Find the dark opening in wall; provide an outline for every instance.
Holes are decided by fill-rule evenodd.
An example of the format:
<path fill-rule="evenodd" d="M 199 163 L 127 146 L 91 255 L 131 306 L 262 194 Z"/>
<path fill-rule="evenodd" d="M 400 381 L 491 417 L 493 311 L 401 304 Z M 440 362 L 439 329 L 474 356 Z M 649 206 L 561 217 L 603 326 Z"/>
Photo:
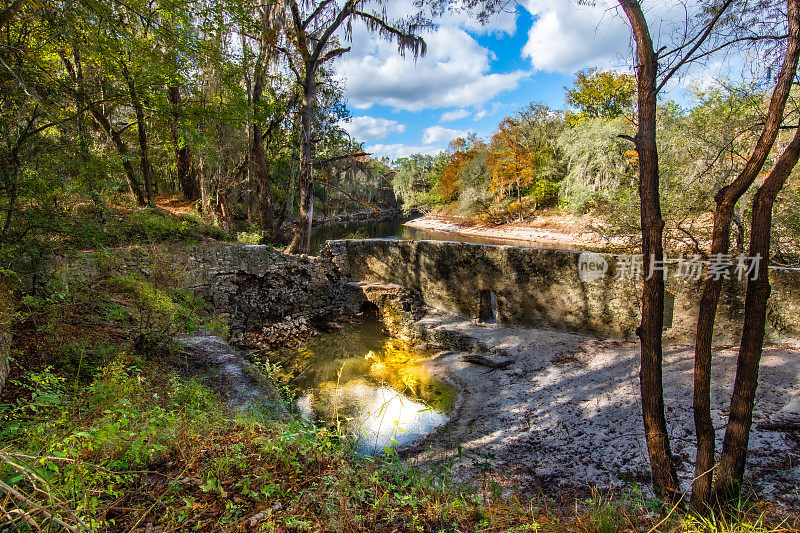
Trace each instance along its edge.
<path fill-rule="evenodd" d="M 380 315 L 379 308 L 373 302 L 366 301 L 360 306 L 359 313 L 361 315 L 365 318 L 374 319 L 379 319 Z"/>
<path fill-rule="evenodd" d="M 481 290 L 478 294 L 478 310 L 477 317 L 479 322 L 495 322 L 497 314 L 497 296 L 492 291 L 486 290 Z"/>

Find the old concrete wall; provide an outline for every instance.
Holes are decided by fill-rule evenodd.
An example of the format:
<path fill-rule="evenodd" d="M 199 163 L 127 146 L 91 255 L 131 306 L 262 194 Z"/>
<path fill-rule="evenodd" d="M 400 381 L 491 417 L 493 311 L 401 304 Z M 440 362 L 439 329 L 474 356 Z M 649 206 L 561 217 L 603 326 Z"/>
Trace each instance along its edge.
<path fill-rule="evenodd" d="M 338 270 L 328 258 L 287 255 L 266 246 L 219 246 L 195 250 L 189 259 L 189 269 L 196 277 L 193 287 L 228 323 L 234 333 L 260 330 L 264 325 L 292 318 L 317 319 L 339 314 L 356 312 L 363 298 L 353 286 L 344 282 Z"/>
<path fill-rule="evenodd" d="M 357 280 L 398 284 L 408 289 L 419 292 L 426 303 L 452 312 L 477 317 L 480 291 L 488 290 L 496 294 L 498 322 L 621 337 L 632 337 L 639 322 L 641 282 L 617 276 L 617 257 L 603 255 L 609 266 L 609 273 L 594 282 L 582 282 L 578 275 L 578 252 L 432 241 L 406 241 L 367 239 L 330 241 L 320 254 L 335 262 L 343 274 Z M 773 294 L 770 301 L 769 334 L 772 338 L 800 336 L 800 274 L 795 271 L 771 271 Z M 674 298 L 673 312 L 666 320 L 668 338 L 691 341 L 696 323 L 701 282 L 680 280 L 672 269 L 669 273 L 667 289 Z M 720 304 L 717 323 L 717 339 L 734 339 L 739 335 L 743 312 L 744 284 L 734 280 L 726 283 Z"/>

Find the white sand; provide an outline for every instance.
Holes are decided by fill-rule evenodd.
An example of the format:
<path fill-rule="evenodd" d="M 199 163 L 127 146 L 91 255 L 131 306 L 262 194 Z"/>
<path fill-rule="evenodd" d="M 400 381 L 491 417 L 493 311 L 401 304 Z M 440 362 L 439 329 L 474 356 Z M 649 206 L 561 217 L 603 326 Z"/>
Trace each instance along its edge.
<path fill-rule="evenodd" d="M 406 222 L 405 226 L 480 238 L 489 238 L 516 241 L 523 246 L 533 246 L 549 248 L 576 249 L 598 249 L 607 245 L 606 241 L 597 233 L 588 228 L 586 222 L 576 217 L 565 215 L 558 217 L 544 217 L 531 223 L 505 224 L 499 226 L 481 225 L 469 225 L 456 217 L 444 218 L 431 213 L 422 217 Z"/>
<path fill-rule="evenodd" d="M 491 479 L 506 487 L 531 493 L 597 486 L 601 488 L 620 488 L 632 482 L 646 488 L 649 469 L 641 422 L 638 376 L 638 344 L 528 328 L 477 324 L 463 318 L 434 313 L 423 319 L 431 327 L 456 329 L 508 353 L 515 361 L 505 370 L 493 370 L 460 361 L 461 353 L 444 353 L 431 362 L 433 370 L 458 384 L 463 391 L 450 423 L 402 451 L 404 455 L 422 462 L 455 457 L 457 444 L 462 444 L 462 461 L 456 460 L 453 470 L 456 479 L 480 483 L 480 467 L 476 465 L 484 454 L 491 453 Z M 793 507 L 800 505 L 800 434 L 758 430 L 756 425 L 768 421 L 800 421 L 800 343 L 766 346 L 762 361 L 747 470 L 750 487 L 763 497 Z M 690 486 L 695 450 L 691 398 L 693 363 L 693 348 L 685 345 L 665 347 L 664 377 L 667 419 L 674 454 L 680 457 L 679 473 L 685 490 Z M 735 369 L 736 348 L 721 347 L 715 351 L 712 402 L 719 451 L 724 433 L 723 414 L 727 412 Z"/>

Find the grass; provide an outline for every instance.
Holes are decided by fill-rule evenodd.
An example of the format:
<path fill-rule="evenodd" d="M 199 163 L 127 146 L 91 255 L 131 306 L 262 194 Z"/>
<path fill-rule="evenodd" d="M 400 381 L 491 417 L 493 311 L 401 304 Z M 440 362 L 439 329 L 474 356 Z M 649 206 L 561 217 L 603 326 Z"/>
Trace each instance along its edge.
<path fill-rule="evenodd" d="M 139 209 L 107 208 L 103 210 L 77 210 L 61 221 L 61 235 L 65 235 L 63 244 L 69 248 L 94 248 L 102 246 L 118 246 L 134 244 L 171 243 L 196 243 L 208 240 L 231 241 L 236 240 L 221 228 L 204 223 L 196 213 L 185 213 L 177 215 L 161 209 Z"/>
<path fill-rule="evenodd" d="M 191 376 L 171 341 L 175 334 L 201 326 L 224 329 L 214 318 L 203 314 L 203 303 L 181 287 L 182 273 L 156 267 L 148 278 L 133 275 L 77 280 L 64 271 L 34 293 L 18 297 L 12 379 L 0 399 L 0 529 L 67 531 L 540 531 L 598 533 L 623 531 L 732 532 L 792 531 L 797 525 L 765 505 L 742 505 L 723 515 L 708 518 L 672 513 L 634 488 L 615 494 L 594 491 L 590 498 L 563 502 L 544 497 L 526 500 L 502 492 L 489 473 L 474 488 L 453 482 L 452 463 L 425 469 L 406 464 L 393 453 L 379 457 L 358 456 L 347 436 L 300 422 L 278 423 L 256 410 L 240 416 L 230 412 L 209 383 Z M 138 230 L 130 227 L 121 233 L 133 236 Z M 162 235 L 163 227 L 146 237 Z"/>
<path fill-rule="evenodd" d="M 80 531 L 81 524 L 98 531 L 129 531 L 139 527 L 162 531 L 545 531 L 608 533 L 624 531 L 748 532 L 791 531 L 789 525 L 773 518 L 768 507 L 743 507 L 716 519 L 677 514 L 662 522 L 661 510 L 638 493 L 604 494 L 596 491 L 591 498 L 577 502 L 574 512 L 566 513 L 546 500 L 523 501 L 493 491 L 489 494 L 451 482 L 448 470 L 426 471 L 405 464 L 392 454 L 377 458 L 356 456 L 348 440 L 327 430 L 296 422 L 279 423 L 250 416 L 233 417 L 207 386 L 137 356 L 123 357 L 98 369 L 94 380 L 77 394 L 70 394 L 66 382 L 50 372 L 31 377 L 38 394 L 22 411 L 28 411 L 25 423 L 14 435 L 6 435 L 7 446 L 0 451 L 0 480 L 15 491 L 1 501 L 6 517 L 24 531 L 58 522 Z"/>

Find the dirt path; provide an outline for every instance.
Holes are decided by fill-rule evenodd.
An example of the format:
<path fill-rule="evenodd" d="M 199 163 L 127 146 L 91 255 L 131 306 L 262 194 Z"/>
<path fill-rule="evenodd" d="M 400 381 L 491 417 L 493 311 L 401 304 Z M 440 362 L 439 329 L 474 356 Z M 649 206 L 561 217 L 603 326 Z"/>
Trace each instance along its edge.
<path fill-rule="evenodd" d="M 420 462 L 455 458 L 454 476 L 461 481 L 481 480 L 481 463 L 489 462 L 490 478 L 504 486 L 529 493 L 562 491 L 595 485 L 601 488 L 619 488 L 632 481 L 646 487 L 649 470 L 641 422 L 638 377 L 638 344 L 528 328 L 476 324 L 469 320 L 436 313 L 422 320 L 430 327 L 456 330 L 505 351 L 513 361 L 505 370 L 494 370 L 461 361 L 463 353 L 445 352 L 432 362 L 433 370 L 458 384 L 462 390 L 458 407 L 447 425 L 402 451 L 404 455 Z M 763 357 L 747 471 L 752 486 L 762 497 L 795 507 L 800 504 L 800 433 L 759 430 L 758 423 L 800 419 L 800 343 L 766 347 Z M 684 488 L 689 488 L 694 453 L 691 396 L 693 350 L 687 346 L 668 346 L 665 350 L 664 372 L 667 416 L 674 454 L 680 458 L 679 472 Z M 724 430 L 722 414 L 726 412 L 735 369 L 736 349 L 722 346 L 715 352 L 713 414 L 720 448 Z M 457 445 L 462 447 L 462 460 L 455 459 Z"/>

